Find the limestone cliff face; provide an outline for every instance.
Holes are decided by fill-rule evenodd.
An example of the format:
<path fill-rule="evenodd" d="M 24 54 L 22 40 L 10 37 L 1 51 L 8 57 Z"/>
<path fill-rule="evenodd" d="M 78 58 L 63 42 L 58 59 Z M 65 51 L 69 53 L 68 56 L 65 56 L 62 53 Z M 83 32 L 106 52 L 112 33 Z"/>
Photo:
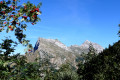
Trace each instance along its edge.
<path fill-rule="evenodd" d="M 36 43 L 34 49 L 32 53 L 26 54 L 28 59 L 30 62 L 34 61 L 36 57 L 40 57 L 41 59 L 44 58 L 48 59 L 49 58 L 51 63 L 55 64 L 59 67 L 61 64 L 65 63 L 69 63 L 74 66 L 76 67 L 76 63 L 77 65 L 76 60 L 77 56 L 78 56 L 83 52 L 87 53 L 88 52 L 89 44 L 92 43 L 93 47 L 97 50 L 98 53 L 102 51 L 103 49 L 101 46 L 95 43 L 93 43 L 89 41 L 88 40 L 86 41 L 81 45 L 80 46 L 76 45 L 68 47 L 58 40 L 56 39 L 49 39 L 39 38 Z"/>

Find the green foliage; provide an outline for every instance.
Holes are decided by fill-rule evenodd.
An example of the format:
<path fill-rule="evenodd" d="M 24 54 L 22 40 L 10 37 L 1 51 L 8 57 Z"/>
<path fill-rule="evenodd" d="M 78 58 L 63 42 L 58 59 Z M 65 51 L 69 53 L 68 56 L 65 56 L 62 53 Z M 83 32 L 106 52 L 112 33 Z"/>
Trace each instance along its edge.
<path fill-rule="evenodd" d="M 78 67 L 79 67 L 77 73 L 79 74 L 80 78 L 80 80 L 119 80 L 120 72 L 120 63 L 119 65 L 120 61 L 120 49 L 119 44 L 120 46 L 120 41 L 116 42 L 112 47 L 110 44 L 108 49 L 106 49 L 97 56 L 93 58 L 87 62 L 83 64 L 79 64 Z"/>
<path fill-rule="evenodd" d="M 49 73 L 49 76 L 48 73 L 44 80 L 78 80 L 78 76 L 76 72 L 76 70 L 75 72 L 69 64 L 64 64 L 60 67 L 61 68 L 55 71 L 51 71 L 53 72 Z"/>
<path fill-rule="evenodd" d="M 64 64 L 66 65 L 62 65 L 59 70 L 58 73 L 58 78 L 57 76 L 58 80 L 78 80 L 78 76 L 76 72 L 77 71 L 75 71 L 71 68 L 73 67 L 68 64 Z"/>
<path fill-rule="evenodd" d="M 1 32 L 6 29 L 3 28 L 7 27 L 6 32 L 8 33 L 10 31 L 14 31 L 16 37 L 20 43 L 26 46 L 31 49 L 33 49 L 32 47 L 30 48 L 28 40 L 24 39 L 26 38 L 26 35 L 24 34 L 23 33 L 25 29 L 26 31 L 27 25 L 22 22 L 28 22 L 32 23 L 32 25 L 36 24 L 39 20 L 40 22 L 40 18 L 36 16 L 42 13 L 40 12 L 42 11 L 39 11 L 40 6 L 41 8 L 42 3 L 39 3 L 37 6 L 37 7 L 28 1 L 28 2 L 23 4 L 23 6 L 18 6 L 17 3 L 19 0 L 12 0 L 4 1 L 5 0 L 1 1 L 0 6 L 0 22 L 1 20 L 0 27 L 3 27 L 1 28 L 0 28 L 0 32 Z M 9 5 L 11 4 L 11 6 L 7 6 Z M 21 20 L 19 19 L 22 18 Z"/>
<path fill-rule="evenodd" d="M 119 25 L 119 29 L 118 34 L 120 38 L 120 23 Z"/>
<path fill-rule="evenodd" d="M 23 22 L 32 22 L 32 24 L 33 24 L 39 21 L 41 19 L 37 17 L 38 14 L 42 14 L 41 13 L 39 10 L 39 9 L 41 5 L 39 3 L 38 5 L 38 9 L 36 6 L 29 2 L 28 1 L 26 5 L 24 2 L 24 6 L 17 6 L 17 2 L 20 0 L 10 0 L 6 1 L 4 0 L 0 2 L 0 28 L 0 32 L 2 32 L 6 26 L 6 30 L 7 34 L 9 31 L 14 31 L 15 35 L 19 42 L 25 46 L 27 46 L 28 49 L 32 49 L 32 45 L 30 43 L 29 45 L 29 40 L 25 40 L 26 36 L 27 35 L 23 34 L 24 28 L 26 31 L 27 25 L 22 23 Z M 18 44 L 19 43 L 15 42 L 11 39 L 7 37 L 6 38 L 5 40 L 1 40 L 4 42 L 0 43 L 0 80 L 35 80 L 41 80 L 40 75 L 39 67 L 37 63 L 27 63 L 26 61 L 26 57 L 19 54 L 20 53 L 14 54 L 12 55 L 13 51 L 14 53 L 15 48 Z M 21 17 L 22 17 L 22 20 L 18 19 Z M 29 20 L 28 21 L 28 16 L 31 19 Z M 7 6 L 10 5 L 11 3 L 11 6 Z"/>
<path fill-rule="evenodd" d="M 86 63 L 90 63 L 88 62 L 90 61 L 96 57 L 97 56 L 96 52 L 97 53 L 92 44 L 90 44 L 89 47 L 89 52 L 87 53 L 82 52 L 84 53 L 82 53 L 80 58 L 82 58 L 79 62 L 78 66 L 77 64 L 78 68 L 77 72 L 79 76 L 79 79 L 82 80 L 84 79 L 85 72 L 84 71 L 86 66 L 85 65 Z"/>
<path fill-rule="evenodd" d="M 15 43 L 10 39 L 6 39 L 2 41 L 4 42 L 0 44 L 1 51 L 3 49 L 5 49 L 5 52 L 2 54 L 0 54 L 0 76 L 1 74 L 0 79 L 3 80 L 23 80 L 28 79 L 28 78 L 32 80 L 36 79 L 40 80 L 40 76 L 39 65 L 38 63 L 27 63 L 26 61 L 26 57 L 19 54 L 11 55 L 10 55 L 12 51 L 13 53 L 15 49 L 14 48 L 16 47 L 10 47 L 12 46 L 10 45 Z M 16 43 L 15 44 L 16 46 Z"/>
<path fill-rule="evenodd" d="M 44 60 L 38 59 L 36 62 L 32 63 L 28 63 L 25 56 L 19 54 L 19 53 L 11 55 L 14 52 L 15 48 L 18 44 L 18 43 L 9 38 L 5 37 L 7 38 L 1 43 L 0 44 L 0 80 L 119 80 L 120 74 L 120 41 L 116 42 L 112 47 L 110 44 L 108 49 L 106 49 L 98 55 L 97 54 L 91 43 L 90 45 L 88 54 L 83 53 L 80 58 L 82 60 L 77 60 L 81 62 L 79 62 L 77 71 L 73 69 L 73 67 L 69 64 L 64 64 L 59 68 L 61 69 L 55 69 L 55 68 L 54 64 L 50 63 L 50 59 L 42 59 Z M 36 22 L 40 21 L 40 18 L 37 17 L 38 14 L 41 14 L 41 10 L 40 12 L 39 9 L 42 4 L 40 2 L 37 6 L 37 7 L 28 1 L 28 2 L 23 4 L 23 6 L 17 6 L 17 1 L 20 1 L 18 0 L 12 0 L 14 1 L 8 0 L 7 2 L 4 0 L 1 2 L 0 3 L 0 19 L 1 23 L 0 27 L 0 32 L 2 32 L 6 26 L 7 29 L 6 30 L 7 34 L 10 31 L 14 31 L 15 35 L 19 42 L 25 46 L 27 46 L 27 48 L 26 52 L 29 50 L 27 49 L 32 49 L 32 45 L 30 43 L 29 45 L 29 40 L 25 40 L 26 36 L 23 32 L 27 27 L 27 25 L 22 23 L 23 22 L 31 22 L 33 25 L 37 23 Z M 12 4 L 12 6 L 8 6 L 8 4 Z M 22 18 L 20 21 L 19 18 L 22 17 Z M 120 32 L 120 30 L 118 33 L 119 36 Z M 29 16 L 29 20 L 28 18 Z"/>

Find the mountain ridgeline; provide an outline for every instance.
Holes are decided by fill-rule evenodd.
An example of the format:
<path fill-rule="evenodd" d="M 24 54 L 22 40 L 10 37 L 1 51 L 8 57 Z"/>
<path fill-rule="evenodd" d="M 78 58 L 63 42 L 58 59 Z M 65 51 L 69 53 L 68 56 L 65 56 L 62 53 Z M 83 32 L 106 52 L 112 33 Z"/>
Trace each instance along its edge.
<path fill-rule="evenodd" d="M 77 57 L 81 56 L 79 55 L 82 54 L 84 51 L 84 53 L 88 53 L 89 49 L 88 49 L 90 44 L 92 44 L 94 49 L 95 49 L 97 53 L 102 52 L 103 50 L 103 46 L 102 48 L 99 44 L 91 42 L 87 40 L 81 45 L 80 46 L 78 45 L 72 45 L 69 47 L 68 47 L 58 40 L 56 39 L 49 39 L 39 38 L 36 43 L 34 47 L 34 48 L 33 52 L 27 53 L 26 56 L 29 62 L 34 62 L 36 58 L 40 57 L 38 58 L 43 59 L 49 59 L 51 63 L 55 64 L 56 66 L 57 67 L 58 67 L 64 63 L 69 63 L 73 66 L 76 67 L 77 63 L 76 61 Z"/>

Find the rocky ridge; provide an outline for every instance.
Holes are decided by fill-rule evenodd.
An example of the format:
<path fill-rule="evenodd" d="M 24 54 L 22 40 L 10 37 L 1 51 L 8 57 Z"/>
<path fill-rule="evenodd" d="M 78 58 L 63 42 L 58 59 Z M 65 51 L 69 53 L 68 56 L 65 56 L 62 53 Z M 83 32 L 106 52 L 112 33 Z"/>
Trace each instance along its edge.
<path fill-rule="evenodd" d="M 81 45 L 72 45 L 68 48 L 70 48 L 72 52 L 80 54 L 83 52 L 86 53 L 90 50 L 88 50 L 90 44 L 92 44 L 94 49 L 98 52 L 96 53 L 101 53 L 99 52 L 103 51 L 104 48 L 98 44 L 96 43 L 91 42 L 87 40 Z"/>
<path fill-rule="evenodd" d="M 41 59 L 43 58 L 47 58 L 47 59 L 49 58 L 51 63 L 53 63 L 57 65 L 58 68 L 61 64 L 68 62 L 67 63 L 73 64 L 71 65 L 77 67 L 74 65 L 78 64 L 76 62 L 77 55 L 78 56 L 83 52 L 87 53 L 89 50 L 88 51 L 89 45 L 90 44 L 94 45 L 93 46 L 97 51 L 98 54 L 99 52 L 103 51 L 103 46 L 102 48 L 99 44 L 91 42 L 87 40 L 81 45 L 72 45 L 69 47 L 68 47 L 58 40 L 56 39 L 49 39 L 39 38 L 36 43 L 34 49 L 32 53 L 30 53 L 26 54 L 27 57 L 30 62 L 34 61 L 36 57 L 40 57 Z"/>

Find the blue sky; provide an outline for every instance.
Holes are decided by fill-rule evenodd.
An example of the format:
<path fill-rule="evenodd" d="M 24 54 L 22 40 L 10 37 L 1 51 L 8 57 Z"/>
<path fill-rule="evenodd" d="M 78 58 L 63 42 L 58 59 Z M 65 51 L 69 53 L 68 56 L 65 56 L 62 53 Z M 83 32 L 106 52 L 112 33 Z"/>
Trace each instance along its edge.
<path fill-rule="evenodd" d="M 53 39 L 57 39 L 61 41 L 63 43 L 68 46 L 73 45 L 75 44 L 80 45 L 86 40 L 100 44 L 101 46 L 105 48 L 108 47 L 109 44 L 112 44 L 111 45 L 119 40 L 117 33 L 119 29 L 118 25 L 120 22 L 120 4 L 119 6 L 120 0 L 29 0 L 32 3 L 36 5 L 40 2 L 42 2 L 42 5 L 40 9 L 42 11 L 42 15 L 38 16 L 41 18 L 41 22 L 39 22 L 35 25 L 34 26 L 29 23 L 27 24 L 28 26 L 27 31 L 23 32 L 27 34 L 27 39 L 32 41 L 29 42 L 33 44 L 33 46 L 34 46 L 38 38 L 39 37 Z M 0 32 L 0 36 L 6 36 L 10 35 L 15 41 L 15 38 L 12 32 L 11 31 L 8 35 L 7 33 L 3 32 L 1 34 Z M 19 52 L 23 53 L 24 47 L 21 46 L 23 45 L 19 45 L 16 49 L 17 49 L 16 52 Z M 21 4 L 27 2 L 28 0 L 19 0 L 22 1 L 18 4 Z"/>

